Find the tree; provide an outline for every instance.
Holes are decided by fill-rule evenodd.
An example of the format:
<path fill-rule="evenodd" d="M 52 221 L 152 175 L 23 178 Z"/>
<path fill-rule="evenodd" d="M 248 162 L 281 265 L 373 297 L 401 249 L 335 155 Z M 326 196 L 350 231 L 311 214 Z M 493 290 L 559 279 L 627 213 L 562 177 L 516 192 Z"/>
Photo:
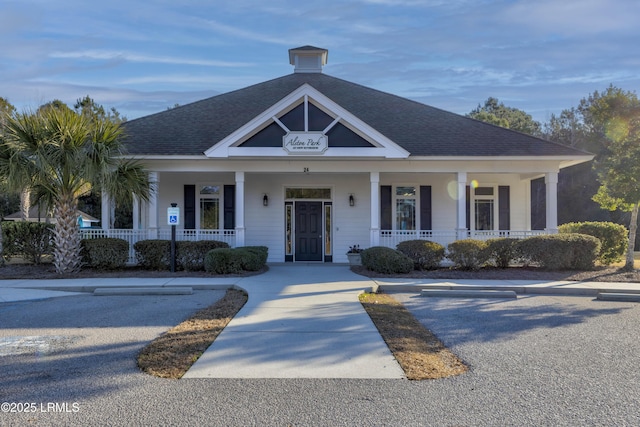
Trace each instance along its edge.
<path fill-rule="evenodd" d="M 13 116 L 16 112 L 15 108 L 6 98 L 0 97 L 0 131 L 6 122 L 6 118 Z"/>
<path fill-rule="evenodd" d="M 119 124 L 95 117 L 91 119 L 68 108 L 41 108 L 34 113 L 26 112 L 9 118 L 5 129 L 4 140 L 0 148 L 0 176 L 14 189 L 31 188 L 37 200 L 54 206 L 56 221 L 54 232 L 54 264 L 58 273 L 63 274 L 76 272 L 80 267 L 80 235 L 77 220 L 77 210 L 78 198 L 94 188 L 105 192 L 118 201 L 133 195 L 147 201 L 152 190 L 147 173 L 138 162 L 123 159 L 122 129 Z"/>
<path fill-rule="evenodd" d="M 98 104 L 87 94 L 85 97 L 77 100 L 74 109 L 78 114 L 86 116 L 92 119 L 107 120 L 116 123 L 122 123 L 126 121 L 126 117 L 121 116 L 119 112 L 113 107 L 107 111 L 102 105 Z"/>
<path fill-rule="evenodd" d="M 558 179 L 558 220 L 560 224 L 570 222 L 593 221 L 615 221 L 614 214 L 602 209 L 598 203 L 594 202 L 591 198 L 597 191 L 599 184 L 596 173 L 591 162 L 569 167 L 560 171 Z M 580 109 L 573 107 L 564 110 L 558 115 L 552 114 L 548 122 L 544 124 L 543 138 L 597 155 L 603 150 L 601 142 L 591 134 L 590 128 L 585 124 L 583 114 Z"/>
<path fill-rule="evenodd" d="M 541 136 L 541 127 L 540 123 L 534 120 L 531 115 L 521 110 L 511 107 L 504 106 L 504 103 L 499 102 L 497 98 L 489 97 L 482 106 L 479 104 L 477 108 L 471 111 L 467 116 L 471 118 L 520 132 L 535 136 Z"/>
<path fill-rule="evenodd" d="M 579 108 L 584 117 L 584 121 L 592 136 L 602 142 L 603 150 L 597 158 L 594 166 L 600 182 L 600 187 L 593 199 L 604 208 L 611 210 L 621 210 L 631 212 L 629 227 L 629 245 L 624 269 L 632 270 L 634 265 L 633 254 L 637 229 L 638 210 L 640 203 L 640 101 L 635 93 L 622 90 L 610 85 L 603 93 L 596 92 L 581 101 Z"/>
<path fill-rule="evenodd" d="M 15 108 L 6 98 L 0 97 L 0 142 L 3 140 L 4 128 L 9 118 L 14 116 L 16 112 Z M 11 199 L 12 195 L 10 191 L 6 191 L 5 181 L 0 181 L 1 188 L 0 194 L 3 194 L 0 198 L 0 221 L 6 215 L 12 213 Z M 0 228 L 0 265 L 4 265 L 4 258 L 2 257 L 3 251 L 3 236 L 1 226 Z"/>

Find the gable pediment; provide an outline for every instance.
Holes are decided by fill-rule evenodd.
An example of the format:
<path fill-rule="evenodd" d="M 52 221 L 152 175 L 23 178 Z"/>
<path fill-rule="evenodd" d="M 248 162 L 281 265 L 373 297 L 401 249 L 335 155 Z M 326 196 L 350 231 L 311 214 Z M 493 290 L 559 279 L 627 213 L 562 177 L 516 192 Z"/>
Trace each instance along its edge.
<path fill-rule="evenodd" d="M 212 147 L 205 151 L 205 156 L 213 158 L 242 157 L 272 157 L 303 156 L 371 158 L 405 158 L 410 155 L 407 151 L 309 85 L 305 84 L 300 87 Z"/>

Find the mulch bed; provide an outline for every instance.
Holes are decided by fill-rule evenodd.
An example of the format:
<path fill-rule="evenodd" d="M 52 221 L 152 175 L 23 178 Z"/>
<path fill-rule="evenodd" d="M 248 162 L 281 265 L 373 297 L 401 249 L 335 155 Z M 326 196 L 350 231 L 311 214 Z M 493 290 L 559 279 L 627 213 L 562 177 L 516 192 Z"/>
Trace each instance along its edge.
<path fill-rule="evenodd" d="M 369 277 L 444 279 L 532 280 L 546 280 L 626 282 L 640 283 L 640 270 L 625 272 L 616 267 L 600 267 L 590 271 L 548 271 L 535 267 L 511 267 L 506 269 L 490 268 L 485 268 L 475 271 L 467 271 L 445 268 L 427 271 L 416 271 L 406 274 L 387 275 L 373 272 L 361 266 L 352 266 L 351 270 L 358 274 Z M 10 263 L 0 267 L 0 280 L 9 279 L 49 279 L 72 278 L 102 278 L 135 277 L 148 278 L 159 277 L 226 277 L 222 275 L 218 275 L 202 271 L 179 271 L 172 273 L 167 270 L 155 271 L 132 267 L 108 271 L 97 270 L 88 268 L 70 276 L 62 276 L 57 274 L 52 264 L 48 263 L 39 265 Z M 226 275 L 230 277 L 242 277 L 265 273 L 269 267 L 256 272 L 245 272 L 235 275 Z"/>
<path fill-rule="evenodd" d="M 467 271 L 447 268 L 425 271 L 416 271 L 406 274 L 397 274 L 389 275 L 377 273 L 360 266 L 352 266 L 351 270 L 358 274 L 369 277 L 388 278 L 413 278 L 436 279 L 476 279 L 499 280 L 536 280 L 559 281 L 588 281 L 611 282 L 629 282 L 640 283 L 640 269 L 629 272 L 622 271 L 616 267 L 600 267 L 590 271 L 548 271 L 535 267 L 511 267 L 506 269 L 492 268 L 485 268 L 475 271 Z"/>
<path fill-rule="evenodd" d="M 153 341 L 140 352 L 137 359 L 138 365 L 141 370 L 156 377 L 180 379 L 210 345 L 247 301 L 247 294 L 237 290 L 228 290 L 223 298 L 212 305 L 197 312 L 191 317 L 168 331 Z"/>
<path fill-rule="evenodd" d="M 421 324 L 403 305 L 387 294 L 361 294 L 360 301 L 409 380 L 419 380 L 443 378 L 462 374 L 468 370 L 467 366 L 453 353 L 430 331 Z"/>
<path fill-rule="evenodd" d="M 84 268 L 80 272 L 69 275 L 60 275 L 56 273 L 53 264 L 47 263 L 38 265 L 28 264 L 16 264 L 10 263 L 0 267 L 0 280 L 11 279 L 50 279 L 73 278 L 114 278 L 127 277 L 154 278 L 177 277 L 243 277 L 257 275 L 268 271 L 268 266 L 258 271 L 252 272 L 247 271 L 233 275 L 219 275 L 202 271 L 177 271 L 172 273 L 168 270 L 148 270 L 137 267 L 126 267 L 121 269 L 111 270 L 98 270 L 90 268 Z"/>

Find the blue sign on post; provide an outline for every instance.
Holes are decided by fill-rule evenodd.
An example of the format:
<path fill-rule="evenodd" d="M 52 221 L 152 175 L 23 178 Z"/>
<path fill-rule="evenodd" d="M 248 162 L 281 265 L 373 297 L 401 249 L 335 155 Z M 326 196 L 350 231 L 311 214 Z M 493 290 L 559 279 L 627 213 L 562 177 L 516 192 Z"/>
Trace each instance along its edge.
<path fill-rule="evenodd" d="M 175 226 L 179 225 L 179 222 L 180 212 L 178 207 L 169 207 L 171 208 L 167 208 L 167 211 L 168 225 L 175 225 Z"/>
<path fill-rule="evenodd" d="M 171 273 L 175 272 L 176 258 L 176 226 L 179 225 L 180 211 L 176 203 L 172 203 L 171 207 L 167 208 L 167 221 L 171 228 L 170 267 Z"/>

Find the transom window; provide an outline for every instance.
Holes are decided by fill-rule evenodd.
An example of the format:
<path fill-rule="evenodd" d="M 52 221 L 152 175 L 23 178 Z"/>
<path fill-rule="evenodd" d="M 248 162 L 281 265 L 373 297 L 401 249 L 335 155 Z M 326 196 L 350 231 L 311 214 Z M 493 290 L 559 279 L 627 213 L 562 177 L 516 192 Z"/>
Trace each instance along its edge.
<path fill-rule="evenodd" d="M 286 188 L 285 193 L 285 198 L 288 199 L 331 199 L 331 188 Z"/>

